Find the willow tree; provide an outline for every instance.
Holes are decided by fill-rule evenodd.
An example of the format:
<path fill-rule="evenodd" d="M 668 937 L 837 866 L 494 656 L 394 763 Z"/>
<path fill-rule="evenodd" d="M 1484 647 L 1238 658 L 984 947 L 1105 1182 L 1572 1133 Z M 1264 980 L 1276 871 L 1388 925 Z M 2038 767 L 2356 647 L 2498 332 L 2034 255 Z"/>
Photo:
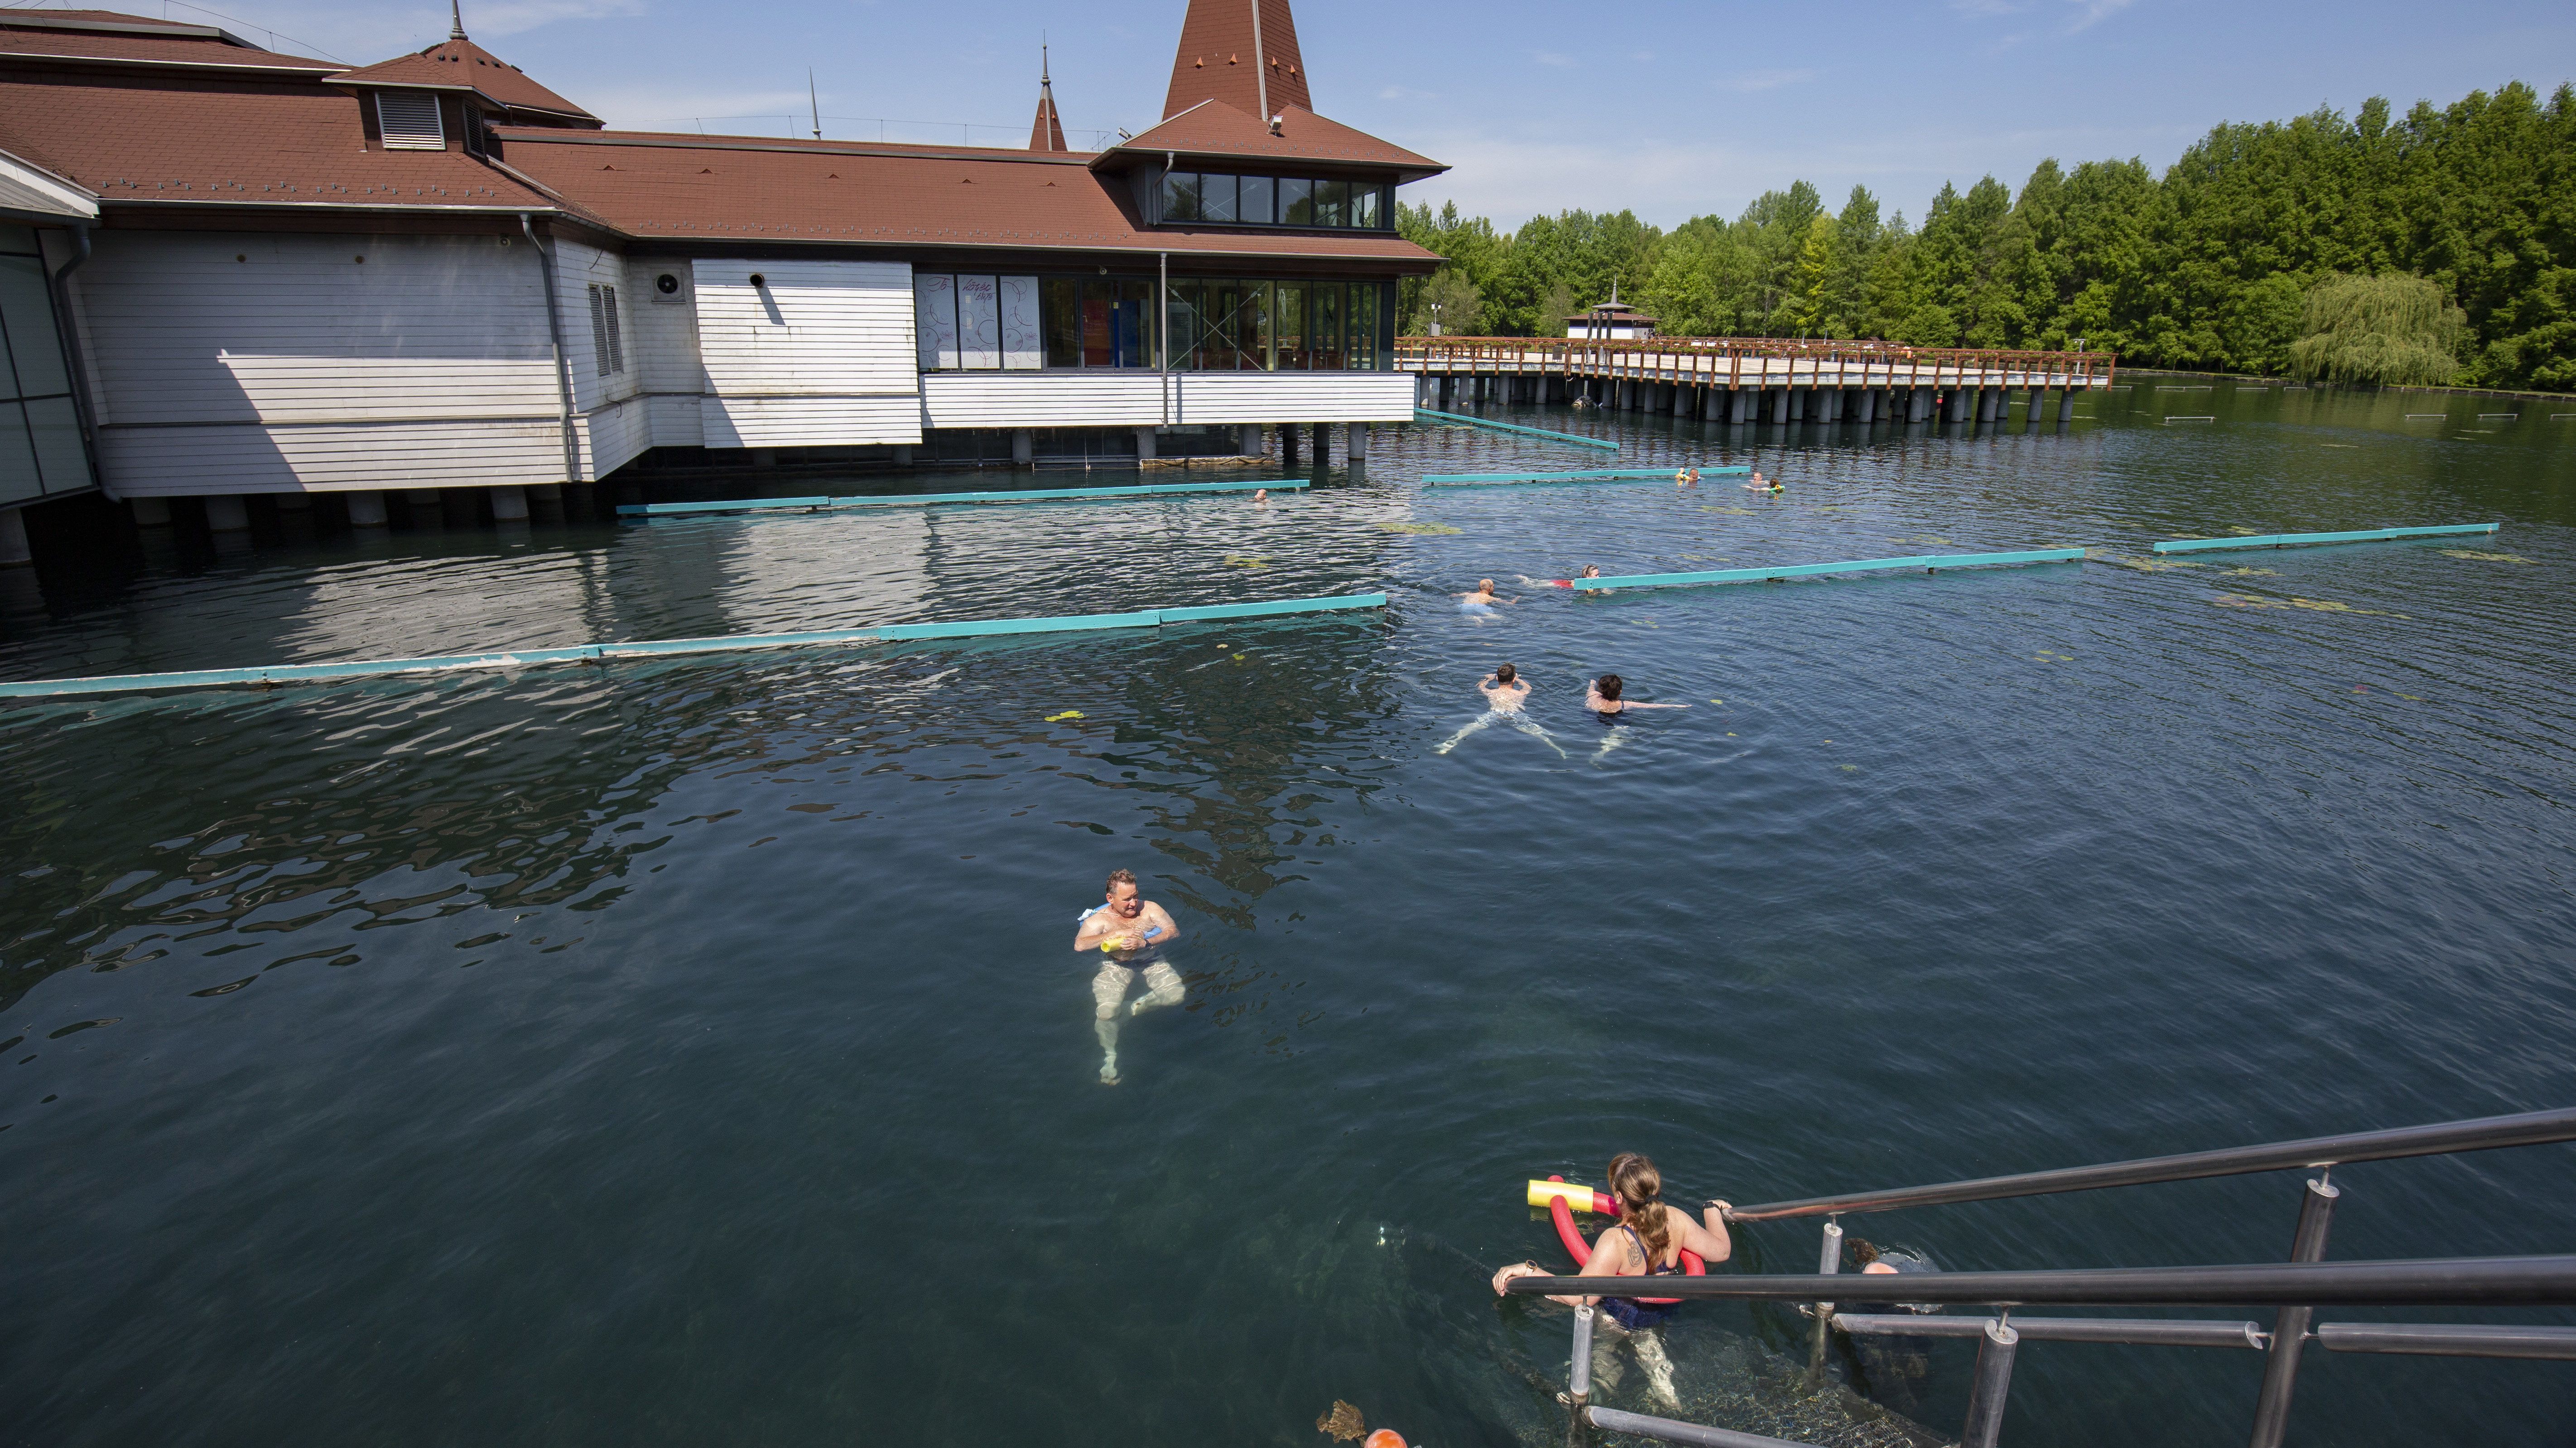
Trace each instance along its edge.
<path fill-rule="evenodd" d="M 2368 276 L 2329 273 L 2310 286 L 2305 302 L 2302 336 L 2288 347 L 2291 369 L 2298 378 L 2391 385 L 2440 385 L 2449 383 L 2459 371 L 2458 350 L 2467 328 L 2465 315 L 2438 284 L 2421 277 L 2397 273 Z"/>

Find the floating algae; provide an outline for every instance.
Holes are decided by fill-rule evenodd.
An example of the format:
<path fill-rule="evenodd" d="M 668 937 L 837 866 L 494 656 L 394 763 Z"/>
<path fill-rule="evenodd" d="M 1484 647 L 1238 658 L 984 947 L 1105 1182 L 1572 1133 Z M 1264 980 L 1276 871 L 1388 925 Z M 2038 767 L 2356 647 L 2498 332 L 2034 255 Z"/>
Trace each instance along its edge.
<path fill-rule="evenodd" d="M 2278 576 L 2275 570 L 2247 567 L 2239 567 L 2224 571 L 2220 576 L 2239 577 Z"/>
<path fill-rule="evenodd" d="M 1227 566 L 1251 569 L 1265 569 L 1271 566 L 1271 560 L 1266 556 L 1228 555 L 1223 560 Z"/>
<path fill-rule="evenodd" d="M 1892 542 L 1933 546 L 1957 546 L 1954 541 L 1944 537 L 1933 536 L 1911 537 L 1898 536 L 1891 539 Z"/>
<path fill-rule="evenodd" d="M 2230 534 L 2238 536 L 2259 536 L 2260 530 L 2250 527 L 2236 526 L 2229 529 Z"/>
<path fill-rule="evenodd" d="M 2073 656 L 2046 651 L 2032 656 L 2035 661 L 2048 662 L 2074 662 Z"/>
<path fill-rule="evenodd" d="M 1740 507 L 1702 505 L 1699 510 L 1715 513 L 1740 516 L 1751 516 L 1752 510 Z"/>
<path fill-rule="evenodd" d="M 2534 560 L 2510 554 L 2485 552 L 2463 549 L 2444 549 L 2439 551 L 2446 556 L 2465 560 L 2497 562 L 2519 564 L 2534 564 Z"/>
<path fill-rule="evenodd" d="M 1329 1434 L 1336 1441 L 1360 1441 L 1365 1435 L 1365 1425 L 1360 1411 L 1351 1404 L 1337 1399 L 1329 1412 L 1319 1417 L 1316 1424 L 1317 1431 Z"/>
<path fill-rule="evenodd" d="M 2239 594 L 2220 594 L 2210 601 L 2216 606 L 2261 609 L 2295 609 L 2340 614 L 2405 618 L 2410 616 L 2385 611 L 2356 608 L 2341 602 L 2294 597 L 2275 599 Z"/>
<path fill-rule="evenodd" d="M 1381 522 L 1376 525 L 1381 530 L 1393 533 L 1416 535 L 1455 535 L 1461 533 L 1460 529 L 1437 523 L 1403 523 Z"/>
<path fill-rule="evenodd" d="M 2157 558 L 2134 557 L 2097 552 L 2087 554 L 2096 560 L 2137 571 L 2152 573 L 2180 569 L 2192 569 L 2206 566 L 2195 562 Z"/>
<path fill-rule="evenodd" d="M 1046 717 L 1044 722 L 1061 722 L 1069 720 L 1078 720 L 1087 717 L 1079 710 L 1069 710 Z"/>

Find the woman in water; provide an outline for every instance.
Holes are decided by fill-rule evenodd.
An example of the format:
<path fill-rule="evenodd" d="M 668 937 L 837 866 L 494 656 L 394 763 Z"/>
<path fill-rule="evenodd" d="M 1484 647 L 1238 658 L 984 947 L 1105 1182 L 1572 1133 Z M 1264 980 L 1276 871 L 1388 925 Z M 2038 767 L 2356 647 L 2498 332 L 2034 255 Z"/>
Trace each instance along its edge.
<path fill-rule="evenodd" d="M 1661 1201 L 1661 1177 L 1653 1162 L 1639 1153 L 1621 1153 L 1608 1164 L 1609 1189 L 1618 1206 L 1619 1222 L 1601 1231 L 1586 1262 L 1574 1275 L 1590 1277 L 1660 1276 L 1679 1273 L 1679 1254 L 1687 1249 L 1712 1265 L 1731 1256 L 1731 1241 L 1723 1220 L 1730 1203 L 1710 1198 L 1699 1218 Z M 1594 1377 L 1608 1388 L 1617 1385 L 1616 1360 L 1601 1360 L 1613 1337 L 1634 1333 L 1637 1353 L 1659 1398 L 1675 1403 L 1671 1366 L 1658 1341 L 1642 1332 L 1662 1323 L 1672 1312 L 1670 1306 L 1642 1304 L 1631 1298 L 1551 1295 L 1550 1300 L 1573 1306 L 1598 1306 L 1616 1327 L 1595 1337 Z M 1499 1269 L 1492 1281 L 1498 1296 L 1505 1293 L 1507 1283 L 1519 1277 L 1557 1275 L 1529 1260 Z"/>
<path fill-rule="evenodd" d="M 1605 726 L 1612 726 L 1593 757 L 1595 763 L 1622 742 L 1622 731 L 1614 727 L 1623 723 L 1628 711 L 1638 709 L 1688 708 L 1688 704 L 1667 704 L 1624 701 L 1624 680 L 1616 674 L 1604 674 L 1590 684 L 1587 693 L 1586 705 Z"/>

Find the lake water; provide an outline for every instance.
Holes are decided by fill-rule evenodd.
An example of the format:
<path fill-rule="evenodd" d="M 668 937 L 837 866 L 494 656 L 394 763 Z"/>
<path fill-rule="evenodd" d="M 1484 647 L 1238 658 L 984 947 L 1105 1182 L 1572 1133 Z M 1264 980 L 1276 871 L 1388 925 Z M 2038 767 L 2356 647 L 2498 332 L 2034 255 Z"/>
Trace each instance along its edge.
<path fill-rule="evenodd" d="M 1488 1291 L 1498 1263 L 1560 1257 L 1519 1184 L 1646 1150 L 1680 1195 L 1770 1200 L 2576 1103 L 2576 668 L 2576 427 L 2538 402 L 2335 394 L 2134 375 L 2067 429 L 1736 428 L 1551 409 L 1495 414 L 1616 437 L 1622 462 L 1753 462 L 1788 479 L 1778 498 L 1706 483 L 1423 492 L 1422 472 L 1599 465 L 1602 455 L 1451 428 L 1381 431 L 1370 461 L 1257 510 L 1240 497 L 290 538 L 225 556 L 154 542 L 139 560 L 0 580 L 0 678 L 209 667 L 1386 590 L 1380 614 L 0 707 L 0 1382 L 0 1418 L 36 1443 L 1263 1443 L 1312 1448 L 1336 1399 L 1434 1448 L 1562 1442 L 1567 1313 Z M 1852 1233 L 1963 1269 L 2268 1261 L 2288 1252 L 2299 1174 L 1847 1218 Z M 2008 1440 L 2197 1446 L 2247 1431 L 2258 1354 L 2032 1343 L 2020 1355 Z M 2338 1258 L 2565 1251 L 2573 1146 L 2339 1170 Z M 1706 1304 L 1665 1330 L 1686 1414 L 1828 1443 L 1896 1442 L 1857 1391 L 1956 1435 L 1972 1346 L 1939 1347 L 1917 1399 L 1836 1359 L 1846 1389 L 1802 1404 L 1778 1376 L 1804 1354 L 1787 1313 Z M 2313 1354 L 2296 1400 L 2296 1441 L 2561 1443 L 2576 1394 L 2563 1366 Z M 1073 921 L 1123 865 L 1177 918 L 1184 1002 L 1125 1021 L 1108 1087 Z M 2102 548 L 2083 564 L 1574 597 L 1547 578 L 2062 544 Z M 2137 562 L 2160 537 L 2494 520 L 2496 536 Z M 1541 737 L 1491 727 L 1438 754 L 1499 661 L 1529 675 Z M 1602 670 L 1669 709 L 1608 731 L 1578 707 Z M 1805 1271 L 1812 1222 L 1749 1228 L 1737 1262 Z M 1483 576 L 1519 600 L 1483 622 L 1449 598 Z M 1633 1364 L 1606 1401 L 1656 1408 Z"/>

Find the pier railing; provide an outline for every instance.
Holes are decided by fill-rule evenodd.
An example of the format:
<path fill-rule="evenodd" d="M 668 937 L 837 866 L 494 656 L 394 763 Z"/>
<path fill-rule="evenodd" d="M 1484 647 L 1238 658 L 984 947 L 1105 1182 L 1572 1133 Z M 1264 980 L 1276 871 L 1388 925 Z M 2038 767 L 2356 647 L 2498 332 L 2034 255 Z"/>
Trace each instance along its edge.
<path fill-rule="evenodd" d="M 2117 356 L 2108 352 L 1933 348 L 1872 341 L 1666 337 L 1631 339 L 1407 336 L 1395 340 L 1397 370 L 1449 375 L 1555 376 L 1734 388 L 1926 386 L 1989 386 L 2094 389 L 2112 384 Z"/>
<path fill-rule="evenodd" d="M 1812 1303 L 1809 1389 L 1822 1383 L 1829 1333 L 1978 1337 L 1980 1344 L 1962 1438 L 1963 1448 L 1995 1448 L 2020 1339 L 2254 1349 L 2268 1357 L 2250 1438 L 2251 1448 L 2279 1448 L 2303 1348 L 2312 1340 L 2331 1351 L 2576 1360 L 2576 1328 L 2517 1325 L 2312 1323 L 2317 1306 L 2576 1306 L 2576 1255 L 2332 1263 L 2323 1261 L 2333 1208 L 2343 1191 L 2328 1180 L 2337 1165 L 2576 1140 L 2576 1109 L 2560 1109 L 1729 1209 L 1729 1219 L 1744 1222 L 1825 1215 L 1817 1276 L 1727 1275 L 1657 1279 L 1658 1295 Z M 1838 1313 L 1825 1295 L 1841 1285 L 1842 1214 L 2209 1178 L 2293 1168 L 2310 1168 L 2288 1263 L 2192 1267 L 1920 1274 L 1877 1278 L 1867 1285 L 1871 1297 L 1991 1306 L 1998 1315 L 1985 1319 Z M 1593 1307 L 1575 1313 L 1570 1434 L 1589 1426 L 1709 1448 L 1798 1448 L 1782 1440 L 1589 1405 Z M 2275 1306 L 2271 1330 L 2251 1321 L 2012 1317 L 2013 1309 L 2034 1305 Z M 1506 1283 L 1511 1293 L 1612 1296 L 1634 1291 L 1635 1278 L 1531 1277 Z"/>

